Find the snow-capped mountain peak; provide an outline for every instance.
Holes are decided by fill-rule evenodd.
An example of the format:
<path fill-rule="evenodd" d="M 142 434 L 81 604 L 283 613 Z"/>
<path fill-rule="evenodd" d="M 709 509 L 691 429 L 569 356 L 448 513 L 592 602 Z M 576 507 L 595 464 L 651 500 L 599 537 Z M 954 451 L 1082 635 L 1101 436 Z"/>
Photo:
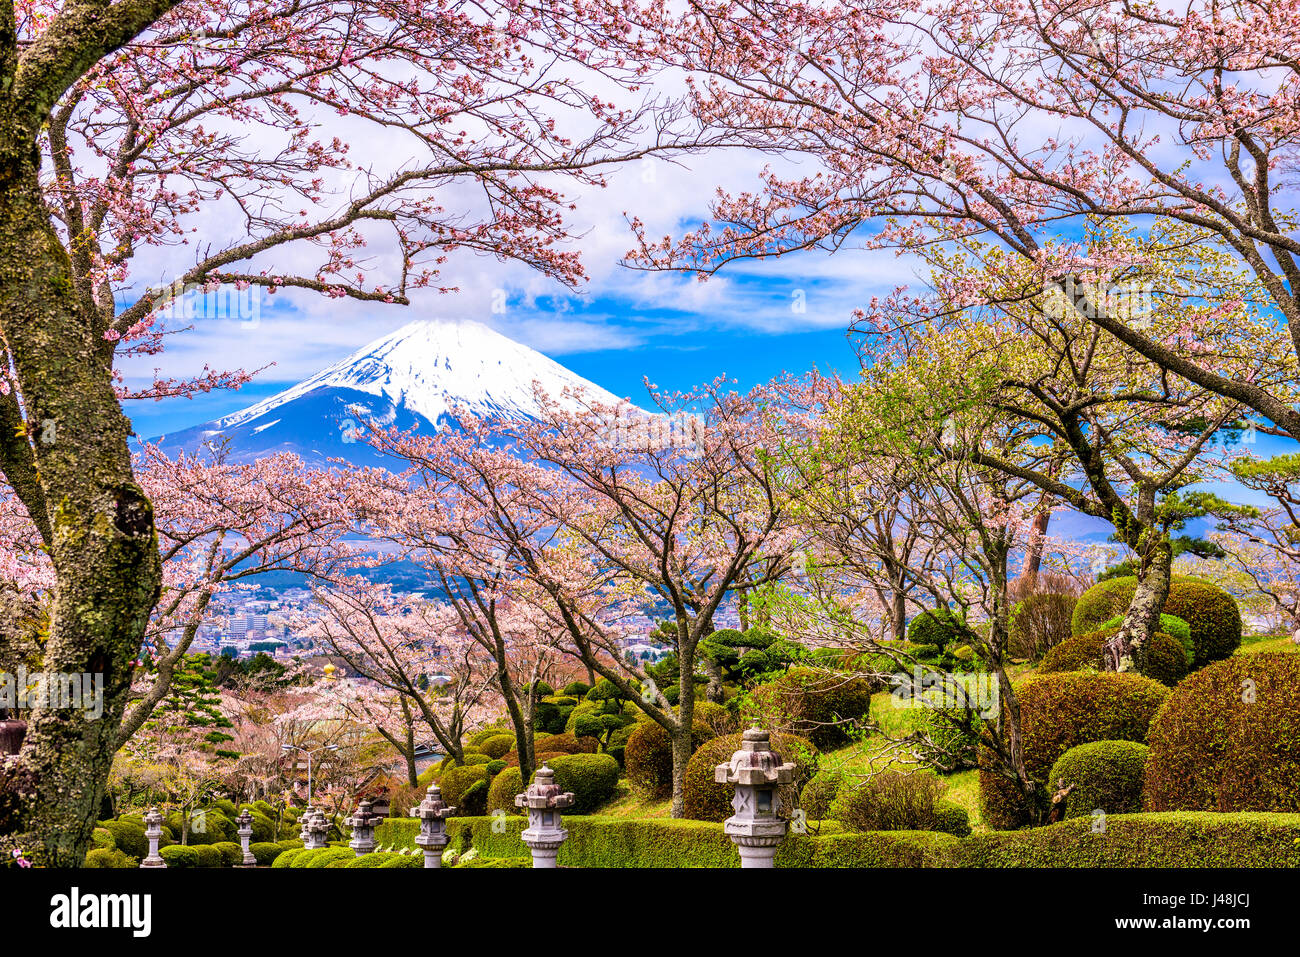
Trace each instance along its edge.
<path fill-rule="evenodd" d="M 385 397 L 394 404 L 437 424 L 455 404 L 479 415 L 499 414 L 511 417 L 535 417 L 540 412 L 532 386 L 535 381 L 552 397 L 559 398 L 565 388 L 583 391 L 593 400 L 614 405 L 619 401 L 615 396 L 532 349 L 514 341 L 479 322 L 468 320 L 416 320 L 381 338 L 291 388 L 216 422 L 219 429 L 235 428 L 321 388 L 340 388 Z"/>
<path fill-rule="evenodd" d="M 563 399 L 564 390 L 583 394 L 585 401 L 616 405 L 620 399 L 550 359 L 479 322 L 467 320 L 416 320 L 360 349 L 300 383 L 240 411 L 160 440 L 165 449 L 193 451 L 213 440 L 227 440 L 233 458 L 246 460 L 277 451 L 293 451 L 315 461 L 332 457 L 369 460 L 371 451 L 355 440 L 358 418 L 380 425 L 439 427 L 450 420 L 454 409 L 463 408 L 474 414 L 533 419 L 540 414 L 533 383 L 563 404 L 577 405 L 577 399 Z"/>

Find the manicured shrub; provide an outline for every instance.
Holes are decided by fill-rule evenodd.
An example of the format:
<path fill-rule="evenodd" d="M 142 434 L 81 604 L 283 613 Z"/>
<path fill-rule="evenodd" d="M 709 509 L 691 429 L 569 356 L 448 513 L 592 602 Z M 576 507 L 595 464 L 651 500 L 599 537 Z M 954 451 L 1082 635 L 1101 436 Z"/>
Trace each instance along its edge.
<path fill-rule="evenodd" d="M 1099 670 L 1103 668 L 1106 642 L 1119 631 L 1118 625 L 1081 635 L 1076 635 L 1060 643 L 1048 652 L 1039 667 L 1039 673 L 1071 671 Z M 1171 686 L 1176 685 L 1187 673 L 1187 654 L 1184 646 L 1177 638 L 1162 632 L 1155 632 L 1140 648 L 1134 662 L 1138 673 Z"/>
<path fill-rule="evenodd" d="M 569 733 L 535 736 L 534 745 L 535 752 L 539 754 L 543 752 L 560 752 L 569 754 L 588 753 L 595 753 L 598 748 L 598 742 L 591 738 L 584 738 L 580 739 Z"/>
<path fill-rule="evenodd" d="M 485 813 L 491 814 L 498 810 L 503 810 L 511 814 L 523 813 L 515 805 L 515 796 L 525 791 L 520 770 L 517 766 L 506 768 L 494 777 L 489 787 Z"/>
<path fill-rule="evenodd" d="M 931 645 L 941 651 L 950 644 L 956 644 L 964 639 L 966 632 L 957 616 L 949 608 L 938 608 L 921 612 L 908 625 L 906 635 L 907 641 L 921 645 Z"/>
<path fill-rule="evenodd" d="M 1182 576 L 1175 576 L 1162 612 L 1180 618 L 1188 624 L 1195 651 L 1193 668 L 1199 668 L 1210 662 L 1228 657 L 1240 644 L 1242 627 L 1239 608 L 1232 596 L 1213 584 Z M 1085 592 L 1076 607 L 1072 627 L 1075 634 L 1095 631 L 1112 618 L 1125 613 L 1136 591 L 1136 579 L 1130 576 L 1102 582 Z"/>
<path fill-rule="evenodd" d="M 189 823 L 188 844 L 192 846 L 206 845 L 229 840 L 237 836 L 236 827 L 222 812 L 214 808 L 202 808 L 190 813 Z M 181 811 L 173 811 L 167 816 L 166 823 L 178 840 L 182 839 L 184 819 Z"/>
<path fill-rule="evenodd" d="M 466 751 L 464 755 L 462 764 L 457 766 L 464 767 L 486 765 L 494 759 L 487 754 L 480 752 L 470 752 Z"/>
<path fill-rule="evenodd" d="M 460 808 L 463 813 L 471 815 L 480 815 L 485 814 L 490 777 L 471 782 L 460 795 Z"/>
<path fill-rule="evenodd" d="M 582 698 L 591 690 L 591 686 L 581 681 L 574 681 L 565 686 L 562 690 L 563 695 L 577 699 Z"/>
<path fill-rule="evenodd" d="M 1227 658 L 1240 646 L 1242 637 L 1242 622 L 1237 602 L 1225 590 L 1207 583 L 1187 582 L 1172 586 L 1164 607 L 1166 613 L 1177 616 L 1187 622 L 1195 650 L 1194 668 L 1201 668 L 1210 663 Z"/>
<path fill-rule="evenodd" d="M 296 858 L 306 851 L 303 847 L 285 849 L 277 856 L 273 859 L 272 868 L 286 868 L 290 867 Z"/>
<path fill-rule="evenodd" d="M 478 731 L 468 739 L 467 744 L 469 748 L 480 749 L 484 743 L 492 738 L 511 733 L 507 728 L 499 725 L 494 725 L 482 729 Z"/>
<path fill-rule="evenodd" d="M 221 866 L 230 867 L 241 865 L 243 861 L 242 845 L 232 842 L 220 842 L 210 846 L 220 854 Z"/>
<path fill-rule="evenodd" d="M 423 859 L 422 855 L 410 854 L 412 855 L 393 854 L 379 866 L 382 868 L 411 869 L 423 868 Z"/>
<path fill-rule="evenodd" d="M 1016 607 L 1010 624 L 1009 637 L 1009 652 L 1011 657 L 1035 660 L 1039 659 L 1050 649 L 1071 636 L 1071 620 L 1077 600 L 1073 595 L 1051 592 L 1039 592 L 1027 596 Z"/>
<path fill-rule="evenodd" d="M 980 794 L 983 822 L 992 828 L 1009 829 L 1035 823 L 1046 811 L 1050 796 L 1047 780 L 1053 766 L 1060 757 L 1075 746 L 1096 741 L 1145 741 L 1151 721 L 1170 690 L 1152 679 L 1132 673 L 1092 672 L 1066 672 L 1028 676 L 1015 684 L 1015 691 L 1021 714 L 1021 731 L 1025 766 L 1031 778 L 1038 783 L 1038 807 L 1028 805 L 1015 783 L 998 773 L 988 749 L 980 749 Z"/>
<path fill-rule="evenodd" d="M 194 847 L 198 857 L 198 866 L 202 868 L 219 868 L 223 866 L 223 858 L 221 853 L 215 844 L 202 844 Z"/>
<path fill-rule="evenodd" d="M 480 746 L 483 753 L 494 759 L 499 758 L 515 748 L 515 736 L 511 734 L 498 734 L 482 742 Z"/>
<path fill-rule="evenodd" d="M 933 826 L 927 829 L 950 834 L 957 837 L 967 837 L 972 831 L 967 810 L 963 807 L 951 801 L 944 799 L 938 799 L 933 806 Z"/>
<path fill-rule="evenodd" d="M 111 831 L 102 826 L 97 826 L 92 833 L 92 848 L 99 849 L 111 850 L 116 849 L 116 843 Z"/>
<path fill-rule="evenodd" d="M 1151 723 L 1143 805 L 1148 811 L 1300 811 L 1300 690 L 1300 655 L 1289 653 L 1260 653 L 1233 657 L 1211 664 L 1186 678 L 1170 696 Z"/>
<path fill-rule="evenodd" d="M 489 775 L 494 777 L 509 765 L 503 760 L 495 759 L 489 762 L 484 766 L 487 770 Z"/>
<path fill-rule="evenodd" d="M 654 721 L 642 721 L 637 724 L 630 736 L 624 753 L 628 784 L 641 794 L 650 798 L 661 799 L 670 795 L 672 791 L 672 742 L 668 732 Z M 715 737 L 714 732 L 702 722 L 695 722 L 692 735 L 692 754 L 702 743 Z"/>
<path fill-rule="evenodd" d="M 275 843 L 268 842 L 250 843 L 250 850 L 259 866 L 269 866 L 284 852 L 284 848 Z"/>
<path fill-rule="evenodd" d="M 1133 575 L 1101 581 L 1086 590 L 1077 601 L 1071 623 L 1072 633 L 1076 635 L 1097 631 L 1107 621 L 1126 612 L 1135 594 L 1137 580 Z"/>
<path fill-rule="evenodd" d="M 389 865 L 393 859 L 409 857 L 411 855 L 404 855 L 393 852 L 373 852 L 352 859 L 343 861 L 342 866 L 346 868 L 381 868 Z M 423 861 L 421 856 L 419 860 Z"/>
<path fill-rule="evenodd" d="M 733 788 L 726 784 L 719 784 L 714 781 L 715 766 L 728 761 L 741 746 L 743 736 L 742 732 L 713 739 L 696 750 L 687 766 L 684 777 L 684 816 L 692 820 L 721 822 L 732 815 Z M 784 761 L 796 763 L 793 783 L 778 789 L 782 813 L 788 815 L 797 805 L 800 791 L 815 772 L 819 751 L 808 739 L 791 734 L 776 732 L 771 735 L 772 747 Z"/>
<path fill-rule="evenodd" d="M 214 801 L 212 806 L 218 810 L 229 819 L 232 820 L 238 815 L 238 809 L 234 803 L 227 799 L 218 799 Z"/>
<path fill-rule="evenodd" d="M 821 769 L 816 772 L 804 786 L 800 795 L 799 806 L 810 820 L 822 820 L 830 815 L 832 803 L 845 780 L 845 776 L 842 771 L 831 769 Z"/>
<path fill-rule="evenodd" d="M 296 858 L 291 866 L 295 868 L 301 868 L 318 869 L 336 866 L 341 863 L 355 858 L 355 852 L 345 847 L 325 847 L 327 848 L 306 851 L 303 855 Z"/>
<path fill-rule="evenodd" d="M 161 849 L 159 853 L 165 862 L 168 868 L 196 868 L 201 866 L 198 850 L 194 847 L 179 845 L 173 845 Z"/>
<path fill-rule="evenodd" d="M 1248 813 L 1228 814 L 1173 812 L 1107 816 L 1104 831 L 1095 832 L 1091 819 L 1072 819 L 1050 826 L 1015 832 L 987 832 L 975 834 L 961 842 L 957 855 L 958 863 L 963 867 L 1183 868 L 1300 868 L 1300 815 Z"/>
<path fill-rule="evenodd" d="M 133 869 L 139 866 L 140 860 L 125 852 L 114 848 L 107 848 L 99 847 L 89 851 L 84 858 L 83 867 L 95 869 Z"/>
<path fill-rule="evenodd" d="M 709 701 L 698 701 L 694 703 L 693 716 L 693 721 L 704 724 L 712 731 L 714 736 L 729 734 L 736 732 L 738 728 L 738 721 L 735 715 L 724 705 Z"/>
<path fill-rule="evenodd" d="M 486 767 L 482 765 L 467 765 L 467 766 L 452 768 L 441 776 L 440 785 L 443 799 L 448 805 L 462 807 L 464 794 L 476 782 L 488 783 L 489 775 Z"/>
<path fill-rule="evenodd" d="M 589 814 L 612 798 L 617 788 L 619 769 L 617 762 L 611 756 L 600 754 L 579 754 L 558 757 L 548 763 L 554 774 L 555 783 L 564 791 L 571 792 L 576 796 L 570 814 Z"/>
<path fill-rule="evenodd" d="M 862 678 L 835 671 L 800 667 L 791 669 L 774 681 L 754 689 L 745 707 L 746 720 L 751 723 L 806 737 L 819 749 L 828 750 L 850 741 L 851 732 L 869 712 L 872 689 Z"/>
<path fill-rule="evenodd" d="M 1099 741 L 1076 746 L 1065 752 L 1052 768 L 1048 781 L 1048 790 L 1053 793 L 1060 787 L 1073 787 L 1066 799 L 1065 818 L 1088 816 L 1099 809 L 1108 814 L 1138 813 L 1142 808 L 1143 775 L 1148 751 L 1147 745 L 1131 741 Z"/>
<path fill-rule="evenodd" d="M 944 786 L 938 777 L 928 772 L 908 773 L 890 770 L 877 773 L 864 780 L 847 780 L 839 787 L 830 809 L 830 816 L 846 827 L 858 831 L 934 830 L 936 822 L 934 806 L 943 793 Z"/>
<path fill-rule="evenodd" d="M 100 822 L 98 826 L 111 834 L 115 847 L 134 857 L 142 859 L 148 854 L 149 843 L 145 836 L 143 826 L 127 820 L 111 820 Z"/>

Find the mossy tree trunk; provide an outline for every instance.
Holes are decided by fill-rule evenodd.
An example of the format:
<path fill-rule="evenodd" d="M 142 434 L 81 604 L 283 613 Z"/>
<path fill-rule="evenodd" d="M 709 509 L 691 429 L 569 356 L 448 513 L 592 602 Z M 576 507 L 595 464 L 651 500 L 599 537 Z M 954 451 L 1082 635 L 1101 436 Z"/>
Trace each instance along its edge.
<path fill-rule="evenodd" d="M 103 307 L 72 267 L 78 236 L 74 235 L 71 256 L 53 225 L 41 191 L 39 135 L 54 105 L 94 63 L 126 42 L 175 4 L 166 0 L 125 0 L 115 3 L 68 0 L 38 38 L 19 49 L 13 3 L 0 6 L 0 322 L 6 348 L 8 392 L 0 398 L 0 467 L 41 533 L 57 576 L 43 667 L 46 672 L 102 676 L 102 709 L 36 707 L 20 755 L 0 768 L 0 840 L 46 865 L 70 867 L 81 865 L 99 812 L 134 666 L 160 586 L 161 572 L 151 505 L 133 476 L 127 440 L 131 430 L 111 385 L 112 344 L 106 340 Z"/>

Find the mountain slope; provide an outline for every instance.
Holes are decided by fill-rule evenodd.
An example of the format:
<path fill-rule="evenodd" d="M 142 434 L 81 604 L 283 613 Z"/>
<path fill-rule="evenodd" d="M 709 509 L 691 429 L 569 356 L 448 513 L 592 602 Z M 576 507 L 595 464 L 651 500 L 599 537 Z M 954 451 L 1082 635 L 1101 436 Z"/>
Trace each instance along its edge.
<path fill-rule="evenodd" d="M 540 410 L 534 396 L 533 382 L 557 400 L 565 388 L 582 392 L 592 400 L 616 405 L 617 397 L 530 348 L 516 342 L 476 321 L 417 320 L 370 344 L 297 385 L 231 415 L 156 440 L 167 452 L 196 451 L 209 442 L 227 440 L 232 459 L 244 461 L 278 451 L 292 451 L 317 464 L 337 456 L 361 465 L 381 462 L 372 449 L 355 438 L 362 419 L 403 428 L 433 429 L 451 423 L 451 408 L 462 407 L 477 415 L 497 415 L 520 419 L 535 418 Z"/>

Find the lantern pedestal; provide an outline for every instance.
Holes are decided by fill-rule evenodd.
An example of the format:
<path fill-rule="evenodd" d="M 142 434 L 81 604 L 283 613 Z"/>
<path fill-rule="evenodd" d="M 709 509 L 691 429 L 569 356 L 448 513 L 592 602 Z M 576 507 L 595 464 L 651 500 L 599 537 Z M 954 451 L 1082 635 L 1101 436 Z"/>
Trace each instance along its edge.
<path fill-rule="evenodd" d="M 571 792 L 561 792 L 559 786 L 554 783 L 554 771 L 544 763 L 536 772 L 534 781 L 524 794 L 516 795 L 515 806 L 526 809 L 530 826 L 521 833 L 522 842 L 530 849 L 533 867 L 539 869 L 553 869 L 557 867 L 558 852 L 568 835 L 567 830 L 562 827 L 560 811 L 573 806 L 575 799 Z"/>
<path fill-rule="evenodd" d="M 443 849 L 450 842 L 446 830 L 445 819 L 455 813 L 456 808 L 446 805 L 442 800 L 439 785 L 431 784 L 427 790 L 426 796 L 420 805 L 412 810 L 412 816 L 421 820 L 421 830 L 414 842 L 423 849 L 425 869 L 440 868 Z"/>
<path fill-rule="evenodd" d="M 769 732 L 752 727 L 744 733 L 741 749 L 735 752 L 730 761 L 715 767 L 715 782 L 734 785 L 735 791 L 731 805 L 736 813 L 724 822 L 724 831 L 738 848 L 742 868 L 773 868 L 775 856 L 786 835 L 787 823 L 780 815 L 780 786 L 792 783 L 795 764 L 783 763 L 780 755 L 771 750 Z"/>
<path fill-rule="evenodd" d="M 141 868 L 167 868 L 166 864 L 159 854 L 159 843 L 162 836 L 162 825 L 164 818 L 156 808 L 150 808 L 144 817 L 145 827 L 145 835 L 149 842 L 149 849 L 148 854 L 141 863 Z"/>

